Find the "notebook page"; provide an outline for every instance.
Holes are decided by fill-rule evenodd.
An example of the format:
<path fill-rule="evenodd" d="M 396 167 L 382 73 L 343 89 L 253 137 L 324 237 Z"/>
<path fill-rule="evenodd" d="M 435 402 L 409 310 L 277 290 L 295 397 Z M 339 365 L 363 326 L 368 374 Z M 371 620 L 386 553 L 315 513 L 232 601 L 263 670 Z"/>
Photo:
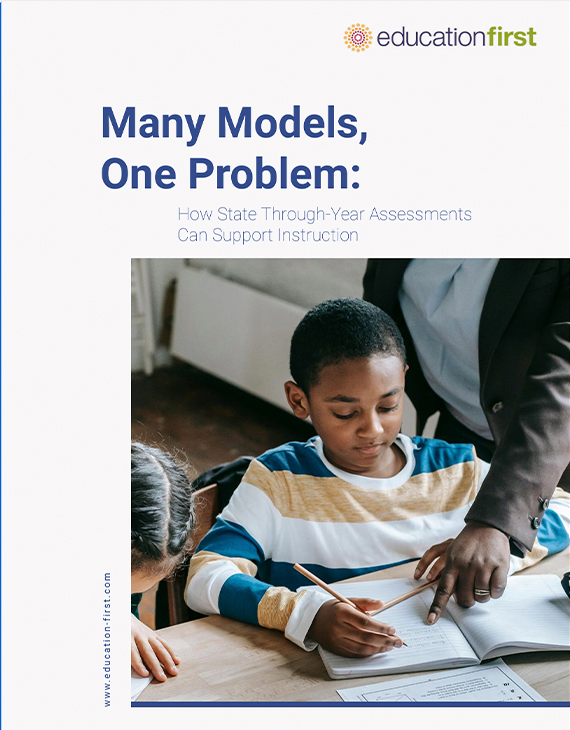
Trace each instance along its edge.
<path fill-rule="evenodd" d="M 570 648 L 570 602 L 560 584 L 560 578 L 553 575 L 516 575 L 509 577 L 506 590 L 501 598 L 482 604 L 476 604 L 469 609 L 463 608 L 451 601 L 448 605 L 448 610 L 481 659 L 486 656 L 497 646 L 522 647 L 518 650 L 548 648 L 557 649 Z M 514 653 L 498 649 L 493 655 L 499 656 L 503 653 Z"/>
<path fill-rule="evenodd" d="M 359 676 L 402 671 L 412 666 L 458 666 L 479 662 L 476 655 L 449 615 L 445 613 L 434 626 L 427 625 L 426 620 L 434 593 L 431 588 L 385 611 L 377 616 L 377 620 L 391 624 L 407 646 L 368 658 L 357 659 L 338 656 L 323 649 L 319 649 L 325 663 L 335 674 L 346 676 L 353 674 Z M 409 591 L 424 582 L 408 579 L 394 579 L 358 583 L 350 585 L 335 584 L 335 590 L 348 597 L 367 597 L 387 601 Z"/>

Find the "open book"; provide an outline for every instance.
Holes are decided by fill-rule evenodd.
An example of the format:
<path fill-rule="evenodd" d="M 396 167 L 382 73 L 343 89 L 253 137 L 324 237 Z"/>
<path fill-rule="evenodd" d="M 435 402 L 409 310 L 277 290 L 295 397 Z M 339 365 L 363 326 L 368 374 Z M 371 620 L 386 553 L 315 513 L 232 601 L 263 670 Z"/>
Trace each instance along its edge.
<path fill-rule="evenodd" d="M 435 625 L 429 626 L 426 621 L 435 590 L 431 588 L 379 614 L 377 619 L 391 624 L 407 646 L 367 658 L 356 659 L 341 657 L 319 647 L 319 651 L 329 674 L 333 679 L 364 676 L 370 676 L 475 665 L 486 659 L 524 652 L 570 649 L 570 602 L 561 585 L 560 578 L 554 575 L 510 576 L 502 598 L 465 609 L 451 601 Z M 389 579 L 349 584 L 335 584 L 335 590 L 348 597 L 366 597 L 388 601 L 423 583 L 410 579 Z"/>

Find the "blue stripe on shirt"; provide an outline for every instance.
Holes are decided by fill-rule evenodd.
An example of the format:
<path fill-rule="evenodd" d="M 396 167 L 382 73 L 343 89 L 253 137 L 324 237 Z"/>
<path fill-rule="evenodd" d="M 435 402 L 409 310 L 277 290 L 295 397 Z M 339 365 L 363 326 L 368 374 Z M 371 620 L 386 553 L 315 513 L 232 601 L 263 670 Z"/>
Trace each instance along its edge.
<path fill-rule="evenodd" d="M 570 538 L 560 516 L 553 510 L 546 511 L 539 528 L 537 535 L 537 539 L 540 544 L 548 549 L 549 554 L 557 553 L 565 549 L 570 543 Z"/>
<path fill-rule="evenodd" d="M 205 550 L 213 552 L 229 557 L 244 558 L 253 562 L 258 566 L 265 561 L 265 555 L 259 543 L 241 525 L 225 520 L 218 516 L 214 525 L 200 542 L 196 549 L 196 553 Z"/>
<path fill-rule="evenodd" d="M 316 436 L 305 443 L 297 442 L 291 442 L 275 449 L 267 451 L 256 460 L 273 472 L 286 471 L 296 475 L 310 475 L 316 477 L 331 477 L 335 476 L 325 465 L 319 456 L 314 443 Z"/>
<path fill-rule="evenodd" d="M 412 476 L 425 473 L 432 473 L 441 469 L 445 469 L 456 464 L 474 462 L 473 447 L 471 444 L 449 444 L 445 441 L 420 437 L 415 437 L 411 439 L 417 448 L 414 451 L 415 464 Z"/>
<path fill-rule="evenodd" d="M 248 575 L 242 574 L 237 574 L 229 577 L 224 583 L 221 589 L 218 600 L 218 607 L 221 615 L 252 624 L 259 625 L 257 614 L 258 605 L 265 593 L 271 586 Z"/>
<path fill-rule="evenodd" d="M 417 560 L 417 558 L 411 558 L 399 562 L 362 568 L 329 568 L 316 564 L 303 563 L 303 566 L 322 580 L 329 583 L 365 575 L 374 571 L 386 569 L 394 566 L 408 563 Z M 315 585 L 293 568 L 293 563 L 272 561 L 271 566 L 271 574 L 270 579 L 273 584 L 286 587 L 292 590 L 296 590 L 302 586 Z"/>

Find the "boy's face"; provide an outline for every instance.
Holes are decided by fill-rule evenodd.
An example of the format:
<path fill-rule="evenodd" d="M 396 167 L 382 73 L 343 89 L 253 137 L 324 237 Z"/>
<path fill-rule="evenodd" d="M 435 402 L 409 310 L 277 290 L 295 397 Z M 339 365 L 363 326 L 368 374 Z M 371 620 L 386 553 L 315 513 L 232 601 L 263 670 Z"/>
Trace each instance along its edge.
<path fill-rule="evenodd" d="M 402 452 L 393 444 L 400 431 L 403 413 L 405 375 L 406 369 L 398 357 L 377 354 L 369 357 L 343 361 L 323 368 L 317 383 L 310 388 L 308 396 L 295 384 L 290 381 L 285 385 L 288 400 L 296 416 L 303 418 L 310 416 L 315 429 L 323 441 L 325 455 L 332 464 L 347 472 L 377 478 L 389 478 L 399 472 L 404 464 Z"/>

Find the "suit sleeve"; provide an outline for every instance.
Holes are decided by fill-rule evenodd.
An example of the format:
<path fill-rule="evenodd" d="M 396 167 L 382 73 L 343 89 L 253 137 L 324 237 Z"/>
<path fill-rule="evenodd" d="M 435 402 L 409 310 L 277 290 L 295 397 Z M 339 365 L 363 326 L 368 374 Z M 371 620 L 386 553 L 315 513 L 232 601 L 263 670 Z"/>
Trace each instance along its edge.
<path fill-rule="evenodd" d="M 509 574 L 528 568 L 548 556 L 565 550 L 570 544 L 570 494 L 560 488 L 556 488 L 542 519 L 532 549 L 524 555 L 511 555 L 510 561 Z M 489 472 L 490 464 L 482 460 L 478 460 L 480 466 L 477 480 L 479 489 L 484 482 Z"/>
<path fill-rule="evenodd" d="M 255 486 L 255 478 L 265 469 L 264 479 L 271 478 L 271 473 L 258 462 L 253 461 L 227 506 L 218 517 L 214 526 L 199 544 L 190 564 L 185 593 L 186 604 L 192 609 L 205 615 L 218 614 L 249 623 L 283 631 L 288 638 L 303 648 L 312 649 L 316 644 L 304 641 L 312 621 L 322 603 L 330 597 L 311 591 L 294 592 L 283 586 L 275 586 L 260 577 L 267 573 L 274 551 L 275 541 L 281 527 L 282 518 L 268 494 Z"/>
<path fill-rule="evenodd" d="M 567 548 L 570 544 L 570 494 L 557 487 L 541 522 L 532 550 L 528 551 L 524 557 L 511 554 L 509 574 L 530 567 L 549 555 L 555 554 Z"/>
<path fill-rule="evenodd" d="M 549 499 L 568 465 L 570 440 L 570 343 L 568 262 L 566 262 L 558 292 L 551 310 L 550 316 L 526 375 L 525 383 L 514 414 L 493 457 L 489 473 L 466 519 L 477 520 L 495 526 L 510 536 L 513 553 L 521 555 L 527 550 L 531 550 L 544 514 L 544 500 Z"/>

